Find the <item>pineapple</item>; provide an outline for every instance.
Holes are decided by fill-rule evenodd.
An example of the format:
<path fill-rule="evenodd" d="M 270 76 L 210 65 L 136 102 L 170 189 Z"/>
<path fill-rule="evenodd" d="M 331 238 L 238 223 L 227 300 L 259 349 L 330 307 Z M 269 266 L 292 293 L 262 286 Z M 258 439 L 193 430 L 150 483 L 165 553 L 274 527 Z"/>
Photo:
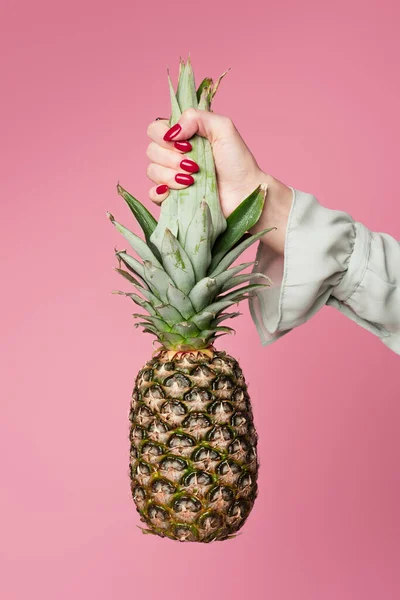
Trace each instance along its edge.
<path fill-rule="evenodd" d="M 134 292 L 113 291 L 128 297 L 146 312 L 132 315 L 140 320 L 134 325 L 155 336 L 160 346 L 136 377 L 130 408 L 130 471 L 132 495 L 141 519 L 148 527 L 142 531 L 181 541 L 208 542 L 227 539 L 235 535 L 249 515 L 257 494 L 257 438 L 247 386 L 241 368 L 235 359 L 214 346 L 215 339 L 234 330 L 221 323 L 241 314 L 227 310 L 267 285 L 267 276 L 255 272 L 239 274 L 255 262 L 232 265 L 241 254 L 269 230 L 250 235 L 248 231 L 260 217 L 267 191 L 266 185 L 260 184 L 226 220 L 220 206 L 211 144 L 197 135 L 191 138 L 192 150 L 187 155 L 198 163 L 200 168 L 193 186 L 180 190 L 172 190 L 162 205 L 158 223 L 143 205 L 118 184 L 117 188 L 143 230 L 145 241 L 107 214 L 112 223 L 125 238 L 141 260 L 133 257 L 125 250 L 115 251 L 119 266 L 115 270 L 133 286 Z M 215 83 L 209 77 L 196 89 L 190 58 L 185 62 L 181 59 L 176 93 L 168 73 L 172 109 L 170 127 L 177 122 L 182 112 L 191 107 L 208 110 L 224 73 Z"/>

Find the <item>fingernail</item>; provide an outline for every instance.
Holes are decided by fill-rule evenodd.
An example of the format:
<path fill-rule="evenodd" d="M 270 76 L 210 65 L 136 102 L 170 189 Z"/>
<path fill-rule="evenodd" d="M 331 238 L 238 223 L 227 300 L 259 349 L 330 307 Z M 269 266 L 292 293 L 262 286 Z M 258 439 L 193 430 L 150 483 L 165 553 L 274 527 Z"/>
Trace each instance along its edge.
<path fill-rule="evenodd" d="M 156 191 L 157 194 L 161 195 L 167 192 L 169 188 L 168 187 L 166 184 L 162 184 L 162 185 L 157 186 Z"/>
<path fill-rule="evenodd" d="M 195 173 L 199 171 L 199 167 L 197 163 L 190 159 L 183 159 L 180 163 L 180 167 L 184 170 L 190 173 Z"/>
<path fill-rule="evenodd" d="M 192 145 L 187 141 L 178 141 L 174 142 L 174 147 L 184 152 L 188 152 L 192 150 Z"/>
<path fill-rule="evenodd" d="M 181 125 L 180 125 L 177 123 L 169 129 L 166 133 L 163 138 L 166 141 L 170 141 L 177 135 L 178 135 L 182 128 Z"/>
<path fill-rule="evenodd" d="M 194 183 L 194 179 L 191 175 L 182 173 L 178 173 L 175 177 L 175 181 L 178 183 L 185 185 L 191 185 Z"/>

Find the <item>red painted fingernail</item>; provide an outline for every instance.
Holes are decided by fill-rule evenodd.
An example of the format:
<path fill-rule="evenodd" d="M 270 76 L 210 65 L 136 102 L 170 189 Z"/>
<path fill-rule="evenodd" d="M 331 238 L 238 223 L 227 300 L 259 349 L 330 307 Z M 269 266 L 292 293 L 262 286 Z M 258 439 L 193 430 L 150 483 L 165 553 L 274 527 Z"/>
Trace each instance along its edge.
<path fill-rule="evenodd" d="M 188 152 L 192 150 L 192 145 L 187 141 L 178 141 L 174 142 L 174 147 L 184 152 Z"/>
<path fill-rule="evenodd" d="M 163 184 L 158 186 L 157 185 L 156 192 L 157 194 L 161 195 L 167 192 L 169 188 L 168 187 L 167 185 Z"/>
<path fill-rule="evenodd" d="M 180 125 L 177 123 L 169 129 L 166 133 L 163 138 L 166 141 L 171 141 L 177 135 L 178 135 L 182 128 L 181 125 Z"/>
<path fill-rule="evenodd" d="M 175 181 L 178 183 L 185 185 L 191 185 L 194 183 L 194 179 L 191 175 L 182 173 L 178 173 L 175 177 Z"/>
<path fill-rule="evenodd" d="M 188 159 L 183 159 L 180 163 L 180 167 L 184 170 L 190 173 L 195 173 L 199 171 L 199 167 L 197 163 L 192 160 Z"/>

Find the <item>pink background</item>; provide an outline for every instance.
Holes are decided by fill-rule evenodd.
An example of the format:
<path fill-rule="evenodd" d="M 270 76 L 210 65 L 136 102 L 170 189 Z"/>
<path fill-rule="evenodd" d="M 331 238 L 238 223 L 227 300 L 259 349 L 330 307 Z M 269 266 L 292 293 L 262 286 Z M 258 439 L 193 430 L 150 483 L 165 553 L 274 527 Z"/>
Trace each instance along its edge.
<path fill-rule="evenodd" d="M 152 352 L 151 338 L 133 330 L 133 303 L 109 292 L 124 285 L 113 270 L 113 247 L 124 243 L 104 214 L 109 210 L 120 220 L 135 227 L 127 209 L 114 190 L 117 180 L 146 203 L 150 183 L 146 177 L 146 127 L 156 116 L 169 116 L 166 67 L 176 79 L 179 56 L 191 53 L 197 79 L 218 75 L 231 66 L 214 104 L 214 110 L 231 116 L 263 168 L 292 186 L 314 193 L 325 206 L 345 210 L 370 228 L 400 237 L 398 186 L 400 70 L 399 5 L 396 1 L 276 2 L 246 2 L 237 10 L 232 2 L 194 3 L 190 2 L 25 1 L 2 3 L 1 26 L 2 139 L 1 180 L 2 377 L 0 449 L 2 481 L 0 501 L 1 560 L 0 595 L 5 600 L 28 598 L 45 600 L 130 598 L 197 599 L 348 600 L 393 599 L 400 596 L 399 358 L 373 336 L 330 308 L 324 308 L 313 320 L 266 349 L 262 348 L 248 313 L 237 324 L 237 336 L 219 343 L 240 360 L 249 382 L 260 439 L 261 472 L 259 500 L 241 535 L 233 541 L 208 545 L 184 544 L 142 535 L 130 493 L 128 475 L 128 404 L 135 374 Z"/>

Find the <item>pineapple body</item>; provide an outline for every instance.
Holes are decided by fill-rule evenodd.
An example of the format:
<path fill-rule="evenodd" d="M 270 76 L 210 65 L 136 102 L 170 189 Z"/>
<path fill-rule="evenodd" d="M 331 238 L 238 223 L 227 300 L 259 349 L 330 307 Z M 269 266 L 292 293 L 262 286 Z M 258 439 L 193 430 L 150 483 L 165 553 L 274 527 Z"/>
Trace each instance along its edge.
<path fill-rule="evenodd" d="M 131 450 L 130 457 L 131 490 L 137 509 L 150 532 L 177 540 L 205 542 L 227 539 L 238 531 L 248 517 L 256 497 L 258 466 L 256 447 L 257 439 L 247 387 L 241 368 L 234 358 L 213 348 L 207 352 L 189 352 L 173 353 L 163 350 L 148 362 L 137 376 L 132 396 L 130 415 L 131 426 L 130 431 Z"/>

